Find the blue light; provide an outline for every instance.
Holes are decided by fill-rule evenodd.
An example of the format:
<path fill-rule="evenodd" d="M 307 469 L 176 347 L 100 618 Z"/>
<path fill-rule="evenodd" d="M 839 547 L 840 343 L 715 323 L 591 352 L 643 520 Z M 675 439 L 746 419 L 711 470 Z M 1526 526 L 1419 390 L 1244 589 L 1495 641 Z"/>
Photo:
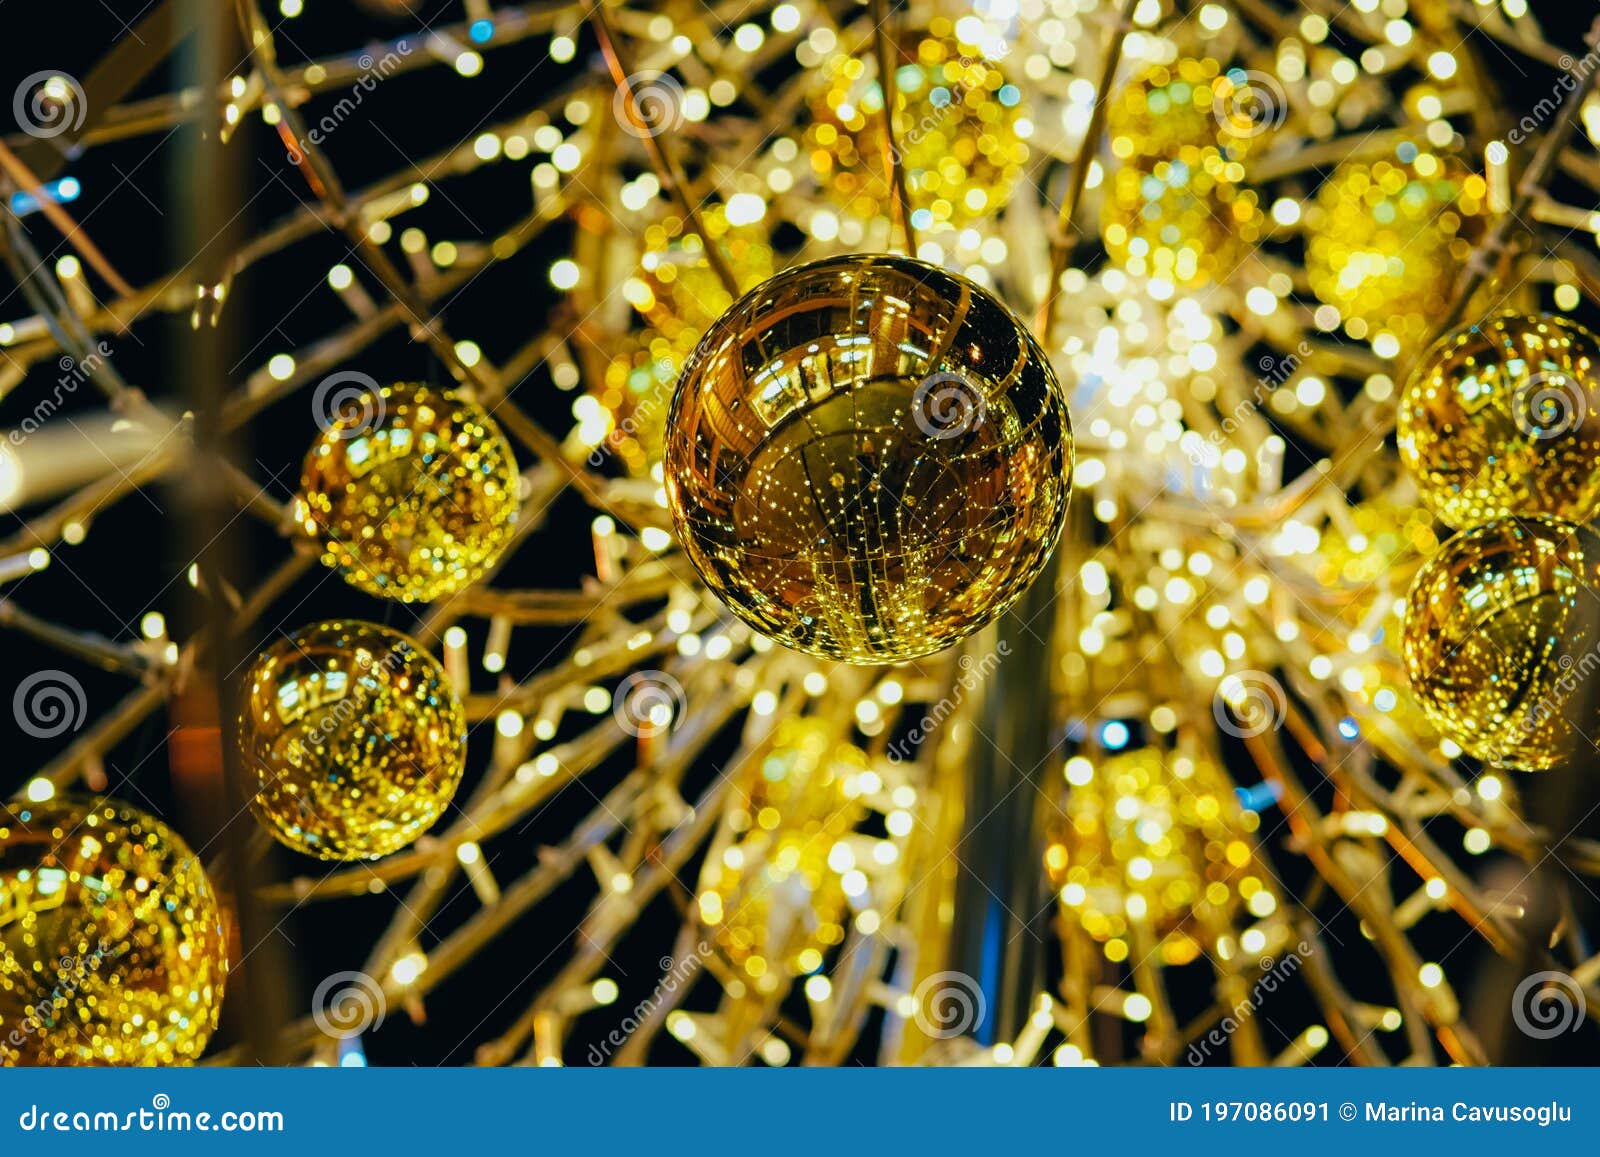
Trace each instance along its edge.
<path fill-rule="evenodd" d="M 1354 718 L 1347 716 L 1339 721 L 1337 728 L 1340 735 L 1348 740 L 1355 740 L 1359 735 L 1359 727 Z"/>
<path fill-rule="evenodd" d="M 492 39 L 495 30 L 493 22 L 487 19 L 478 19 L 469 26 L 469 37 L 475 42 L 481 44 L 486 43 Z"/>
<path fill-rule="evenodd" d="M 1129 741 L 1130 735 L 1128 727 L 1122 721 L 1110 721 L 1102 726 L 1101 733 L 1101 742 L 1109 750 L 1119 750 L 1125 747 Z"/>
<path fill-rule="evenodd" d="M 67 177 L 42 184 L 41 190 L 47 199 L 58 204 L 69 203 L 76 200 L 81 194 L 81 186 L 77 178 Z M 41 203 L 35 196 L 27 192 L 13 193 L 10 199 L 11 212 L 20 217 L 38 211 Z"/>
<path fill-rule="evenodd" d="M 1263 782 L 1250 787 L 1236 787 L 1235 792 L 1241 806 L 1248 811 L 1259 813 L 1275 805 L 1281 797 L 1281 788 L 1277 783 Z"/>

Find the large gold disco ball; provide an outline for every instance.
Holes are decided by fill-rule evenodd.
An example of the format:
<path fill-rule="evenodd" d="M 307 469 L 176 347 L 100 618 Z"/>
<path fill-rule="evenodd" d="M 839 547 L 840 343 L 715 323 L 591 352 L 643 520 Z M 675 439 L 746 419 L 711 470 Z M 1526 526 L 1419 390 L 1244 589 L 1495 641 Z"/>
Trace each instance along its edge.
<path fill-rule="evenodd" d="M 1431 723 L 1466 752 L 1483 761 L 1520 770 L 1546 770 L 1568 759 L 1593 755 L 1589 737 L 1596 734 L 1590 679 L 1600 664 L 1600 537 L 1590 530 L 1550 518 L 1506 518 L 1451 537 L 1417 574 L 1406 600 L 1402 651 L 1411 687 Z"/>
<path fill-rule="evenodd" d="M 240 747 L 257 786 L 250 806 L 266 829 L 289 848 L 324 859 L 350 860 L 380 857 L 402 849 L 435 824 L 453 797 L 465 767 L 466 727 L 463 711 L 439 662 L 415 642 L 396 631 L 370 622 L 328 621 L 298 630 L 259 655 L 246 677 L 239 726 Z"/>
<path fill-rule="evenodd" d="M 855 663 L 887 663 L 933 654 L 1001 615 L 1039 575 L 1062 530 L 1068 497 L 1073 442 L 1062 392 L 1043 353 L 1015 316 L 983 288 L 928 264 L 900 257 L 854 255 L 823 260 L 782 274 L 749 293 L 712 327 L 686 366 L 672 401 L 664 462 L 669 505 L 688 556 L 713 591 L 754 628 L 802 652 Z"/>
<path fill-rule="evenodd" d="M 59 797 L 40 803 L 17 803 L 0 810 L 0 1063 L 8 1065 L 150 1065 L 196 1061 L 216 1027 L 228 965 L 219 906 L 203 868 L 185 842 L 161 822 L 131 806 L 114 800 Z"/>
<path fill-rule="evenodd" d="M 453 393 L 421 385 L 401 384 L 333 395 L 330 420 L 306 457 L 295 513 L 304 530 L 324 543 L 323 562 L 338 569 L 349 583 L 373 595 L 407 601 L 432 601 L 462 589 L 495 563 L 511 537 L 519 506 L 520 484 L 511 446 L 484 408 Z"/>
<path fill-rule="evenodd" d="M 1402 393 L 1397 422 L 1400 458 L 1416 482 L 1422 499 L 1446 524 L 1464 528 L 1509 515 L 1548 515 L 1584 524 L 1600 513 L 1600 338 L 1576 323 L 1560 317 L 1504 315 L 1461 328 L 1446 336 L 1423 360 Z"/>

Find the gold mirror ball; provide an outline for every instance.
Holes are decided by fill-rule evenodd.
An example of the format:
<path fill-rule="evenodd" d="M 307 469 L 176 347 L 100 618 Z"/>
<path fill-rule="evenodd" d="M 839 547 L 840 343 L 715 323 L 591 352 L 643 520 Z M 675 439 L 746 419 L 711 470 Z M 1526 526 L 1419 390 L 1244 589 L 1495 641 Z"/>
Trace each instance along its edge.
<path fill-rule="evenodd" d="M 367 392 L 330 423 L 306 456 L 295 515 L 306 532 L 324 543 L 324 563 L 337 568 L 349 583 L 373 595 L 405 601 L 431 601 L 459 591 L 493 565 L 509 541 L 518 513 L 520 485 L 512 447 L 484 408 L 453 393 L 422 385 L 398 384 Z"/>
<path fill-rule="evenodd" d="M 1600 664 L 1600 536 L 1585 528 L 1548 518 L 1498 520 L 1451 537 L 1418 571 L 1407 597 L 1401 650 L 1411 687 L 1431 723 L 1470 755 L 1493 764 L 1526 771 L 1546 770 L 1571 757 L 1593 757 L 1589 737 L 1597 734 L 1597 721 L 1584 714 L 1582 689 Z"/>
<path fill-rule="evenodd" d="M 1600 339 L 1587 329 L 1562 317 L 1503 315 L 1460 328 L 1443 338 L 1425 357 L 1403 390 L 1398 415 L 1398 448 L 1425 504 L 1450 526 L 1464 528 L 1509 515 L 1547 515 L 1586 524 L 1600 512 Z"/>
<path fill-rule="evenodd" d="M 818 261 L 781 274 L 746 295 L 708 331 L 680 378 L 669 415 L 664 478 L 679 538 L 706 584 L 753 628 L 805 653 L 856 663 L 889 663 L 933 653 L 962 639 L 1002 613 L 1038 577 L 1063 528 L 1073 447 L 1066 405 L 1047 359 L 1020 321 L 986 290 L 963 278 L 908 258 L 856 255 Z"/>
<path fill-rule="evenodd" d="M 9 1065 L 155 1065 L 193 1062 L 202 1054 L 217 1023 L 228 965 L 219 904 L 202 866 L 185 842 L 164 824 L 128 804 L 108 799 L 57 797 L 41 803 L 14 803 L 0 809 L 0 1062 Z"/>
<path fill-rule="evenodd" d="M 453 797 L 466 765 L 466 717 L 439 662 L 416 642 L 386 627 L 366 622 L 330 621 L 300 629 L 260 654 L 248 672 L 239 723 L 240 749 L 257 785 L 251 808 L 272 836 L 296 851 L 332 861 L 377 858 L 403 849 L 436 823 Z"/>

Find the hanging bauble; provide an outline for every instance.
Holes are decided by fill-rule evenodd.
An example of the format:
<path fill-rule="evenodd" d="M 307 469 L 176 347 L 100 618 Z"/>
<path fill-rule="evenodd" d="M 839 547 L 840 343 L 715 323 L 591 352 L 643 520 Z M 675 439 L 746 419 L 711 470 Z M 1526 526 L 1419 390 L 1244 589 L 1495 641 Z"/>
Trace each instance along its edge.
<path fill-rule="evenodd" d="M 182 839 L 163 823 L 127 804 L 107 799 L 57 797 L 44 802 L 13 803 L 0 811 L 0 1062 L 10 1065 L 156 1065 L 194 1062 L 202 1053 L 216 1026 L 228 964 L 219 905 L 200 862 Z"/>
<path fill-rule="evenodd" d="M 1600 538 L 1587 529 L 1549 518 L 1507 518 L 1455 535 L 1420 569 L 1406 598 L 1402 654 L 1411 688 L 1434 726 L 1468 753 L 1486 762 L 1521 770 L 1543 770 L 1592 750 L 1585 736 L 1594 734 L 1591 675 L 1600 664 L 1600 608 L 1592 591 L 1600 587 Z"/>
<path fill-rule="evenodd" d="M 1338 166 L 1319 190 L 1307 218 L 1306 272 L 1314 295 L 1337 312 L 1328 329 L 1342 321 L 1348 333 L 1391 356 L 1424 340 L 1450 300 L 1453 285 L 1483 227 L 1487 186 L 1482 178 L 1470 172 L 1459 159 L 1405 143 L 1392 160 L 1349 160 Z"/>
<path fill-rule="evenodd" d="M 1214 937 L 1232 929 L 1232 916 L 1244 904 L 1257 916 L 1268 916 L 1276 907 L 1266 873 L 1257 866 L 1247 835 L 1256 828 L 1256 815 L 1239 807 L 1223 773 L 1212 762 L 1183 753 L 1141 748 L 1094 761 L 1078 756 L 1067 763 L 1068 793 L 1044 853 L 1047 873 L 1058 894 L 1063 914 L 1097 942 L 1113 963 L 1127 959 L 1135 944 L 1159 946 L 1165 963 L 1182 965 L 1215 948 Z"/>
<path fill-rule="evenodd" d="M 950 20 L 939 16 L 930 23 L 928 34 L 917 41 L 913 58 L 895 69 L 897 94 L 896 139 L 917 229 L 932 230 L 991 217 L 1005 206 L 1030 150 L 1022 135 L 1027 118 L 1020 90 L 981 50 L 954 37 Z M 841 54 L 824 63 L 805 139 L 813 169 L 828 190 L 828 199 L 859 221 L 887 214 L 892 197 L 885 176 L 883 92 L 872 57 Z"/>
<path fill-rule="evenodd" d="M 452 799 L 464 771 L 466 726 L 463 711 L 438 660 L 406 636 L 377 624 L 333 620 L 297 630 L 259 655 L 246 675 L 239 721 L 240 748 L 256 786 L 251 808 L 266 829 L 288 847 L 326 860 L 378 858 L 404 848 L 436 823 Z"/>
<path fill-rule="evenodd" d="M 328 421 L 306 457 L 295 515 L 306 531 L 324 543 L 324 563 L 338 568 L 348 582 L 372 594 L 407 601 L 429 601 L 460 591 L 495 563 L 511 537 L 519 502 L 519 479 L 511 446 L 484 408 L 450 392 L 410 383 L 368 389 L 357 384 L 344 393 L 335 392 L 318 401 Z"/>
<path fill-rule="evenodd" d="M 942 650 L 997 617 L 1038 577 L 1063 527 L 1073 446 L 1066 406 L 1048 361 L 1020 321 L 985 289 L 932 266 L 904 258 L 857 255 L 824 260 L 783 273 L 745 296 L 708 333 L 686 367 L 673 398 L 664 462 L 669 505 L 688 556 L 713 591 L 754 628 L 804 652 L 857 663 L 896 662 Z"/>
<path fill-rule="evenodd" d="M 858 866 L 846 839 L 867 810 L 862 797 L 870 765 L 863 751 L 838 739 L 835 727 L 821 720 L 799 717 L 780 722 L 769 754 L 751 763 L 735 785 L 722 830 L 702 869 L 697 900 L 698 914 L 712 941 L 749 988 L 762 995 L 775 992 L 792 977 L 817 972 L 829 950 L 844 941 L 849 912 L 846 876 Z"/>
<path fill-rule="evenodd" d="M 1248 138 L 1239 122 L 1240 83 L 1213 61 L 1188 59 L 1150 69 L 1128 83 L 1108 109 L 1108 135 L 1116 166 L 1109 177 L 1101 206 L 1101 234 L 1111 259 L 1131 274 L 1181 287 L 1197 287 L 1229 276 L 1245 259 L 1259 238 L 1264 219 L 1255 192 L 1241 186 L 1245 171 L 1240 161 Z"/>
<path fill-rule="evenodd" d="M 1402 461 L 1415 480 L 1423 500 L 1445 523 L 1461 529 L 1510 515 L 1546 515 L 1584 524 L 1600 513 L 1600 339 L 1583 327 L 1562 317 L 1502 315 L 1461 328 L 1443 338 L 1424 358 L 1402 392 L 1398 415 L 1398 446 Z"/>

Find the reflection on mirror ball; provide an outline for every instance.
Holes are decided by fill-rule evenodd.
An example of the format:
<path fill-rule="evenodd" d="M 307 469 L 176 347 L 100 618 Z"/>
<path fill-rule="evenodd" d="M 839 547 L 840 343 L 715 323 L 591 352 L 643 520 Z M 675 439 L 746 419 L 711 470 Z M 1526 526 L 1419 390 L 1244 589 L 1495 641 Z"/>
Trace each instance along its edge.
<path fill-rule="evenodd" d="M 0 1065 L 171 1065 L 198 1060 L 217 1025 L 228 963 L 219 904 L 200 862 L 183 840 L 160 821 L 121 801 L 65 796 L 36 803 L 16 803 L 0 810 Z"/>
<path fill-rule="evenodd" d="M 436 823 L 452 799 L 465 767 L 465 716 L 440 663 L 417 643 L 387 627 L 365 622 L 330 621 L 300 629 L 260 654 L 245 678 L 238 736 L 247 771 L 256 781 L 251 807 L 265 828 L 285 846 L 323 859 L 350 860 L 380 857 L 404 848 Z"/>
<path fill-rule="evenodd" d="M 1073 443 L 1063 395 L 1042 351 L 1016 317 L 982 287 L 925 263 L 901 257 L 854 255 L 823 260 L 776 276 L 741 299 L 708 331 L 679 380 L 669 417 L 665 464 L 668 498 L 680 539 L 705 582 L 747 623 L 788 646 L 822 657 L 858 663 L 888 663 L 926 655 L 953 644 L 1001 614 L 1038 576 L 1063 529 Z"/>

